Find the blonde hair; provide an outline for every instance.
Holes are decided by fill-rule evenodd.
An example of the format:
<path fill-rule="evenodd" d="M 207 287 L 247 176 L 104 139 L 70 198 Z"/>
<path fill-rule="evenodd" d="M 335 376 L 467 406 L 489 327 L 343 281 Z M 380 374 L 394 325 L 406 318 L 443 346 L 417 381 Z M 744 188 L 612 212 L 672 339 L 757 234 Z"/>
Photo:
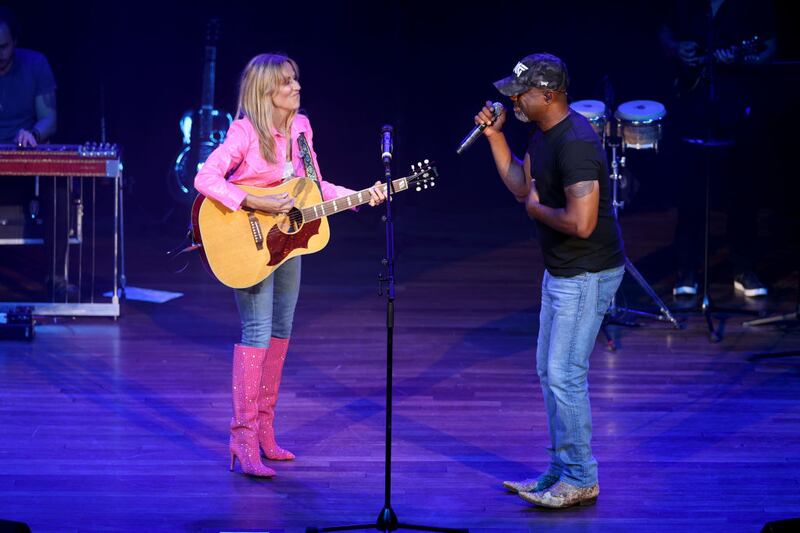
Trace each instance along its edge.
<path fill-rule="evenodd" d="M 251 59 L 243 71 L 240 80 L 237 113 L 237 118 L 247 117 L 258 134 L 260 151 L 263 158 L 270 163 L 276 163 L 276 143 L 271 131 L 273 125 L 274 109 L 272 95 L 286 82 L 282 71 L 285 64 L 289 64 L 294 70 L 295 76 L 299 76 L 299 70 L 295 61 L 285 55 L 279 54 L 260 54 Z M 292 123 L 297 113 L 293 110 L 287 118 L 287 125 Z"/>

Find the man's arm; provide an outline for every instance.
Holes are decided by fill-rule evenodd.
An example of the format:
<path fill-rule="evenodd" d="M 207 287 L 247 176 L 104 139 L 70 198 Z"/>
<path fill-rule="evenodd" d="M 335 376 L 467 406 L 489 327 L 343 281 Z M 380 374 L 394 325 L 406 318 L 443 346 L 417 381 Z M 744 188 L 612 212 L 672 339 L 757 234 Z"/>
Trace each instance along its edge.
<path fill-rule="evenodd" d="M 57 117 L 55 91 L 36 96 L 34 101 L 37 118 L 37 122 L 30 130 L 20 129 L 15 138 L 16 144 L 23 147 L 34 147 L 50 138 L 56 132 Z"/>
<path fill-rule="evenodd" d="M 566 207 L 562 208 L 552 208 L 541 204 L 535 186 L 531 187 L 526 203 L 526 209 L 530 217 L 541 222 L 562 233 L 583 238 L 588 238 L 596 228 L 598 220 L 599 202 L 599 182 L 595 180 L 587 180 L 565 187 Z"/>
<path fill-rule="evenodd" d="M 678 41 L 675 37 L 673 32 L 667 25 L 663 25 L 660 30 L 659 34 L 659 38 L 662 48 L 667 56 L 678 58 L 684 64 L 690 66 L 698 66 L 701 60 L 697 55 L 698 45 L 695 41 Z"/>
<path fill-rule="evenodd" d="M 528 194 L 530 181 L 530 163 L 527 153 L 524 162 L 514 156 L 502 131 L 507 115 L 505 109 L 495 118 L 492 114 L 492 103 L 488 100 L 485 106 L 474 119 L 476 124 L 488 124 L 483 133 L 489 142 L 498 173 L 505 185 L 519 202 L 524 202 Z"/>
<path fill-rule="evenodd" d="M 598 222 L 600 191 L 599 179 L 603 176 L 604 156 L 597 142 L 582 142 L 569 142 L 560 149 L 558 155 L 558 165 L 563 178 L 565 198 L 565 207 L 554 208 L 542 205 L 534 181 L 526 202 L 526 209 L 530 217 L 541 222 L 562 233 L 586 239 L 594 232 Z"/>
<path fill-rule="evenodd" d="M 500 133 L 489 138 L 490 145 L 498 172 L 504 184 L 520 203 L 525 202 L 530 189 L 530 159 L 528 154 L 525 155 L 524 161 L 520 161 L 511 151 L 503 133 Z"/>
<path fill-rule="evenodd" d="M 677 57 L 678 53 L 678 43 L 674 36 L 674 33 L 668 25 L 662 24 L 659 31 L 659 39 L 662 49 L 667 56 L 672 57 Z"/>
<path fill-rule="evenodd" d="M 50 138 L 55 134 L 57 125 L 57 112 L 55 91 L 40 95 L 35 98 L 35 104 L 37 119 L 34 128 L 38 133 L 40 143 Z"/>

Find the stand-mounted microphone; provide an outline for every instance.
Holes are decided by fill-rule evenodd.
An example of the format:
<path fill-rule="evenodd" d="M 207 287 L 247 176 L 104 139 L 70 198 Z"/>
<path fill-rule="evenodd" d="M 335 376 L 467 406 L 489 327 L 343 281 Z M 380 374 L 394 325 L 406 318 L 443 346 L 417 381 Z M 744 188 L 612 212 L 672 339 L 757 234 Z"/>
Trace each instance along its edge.
<path fill-rule="evenodd" d="M 392 158 L 393 144 L 392 140 L 393 128 L 391 125 L 384 125 L 382 129 L 381 142 L 382 160 L 385 165 L 391 162 Z"/>

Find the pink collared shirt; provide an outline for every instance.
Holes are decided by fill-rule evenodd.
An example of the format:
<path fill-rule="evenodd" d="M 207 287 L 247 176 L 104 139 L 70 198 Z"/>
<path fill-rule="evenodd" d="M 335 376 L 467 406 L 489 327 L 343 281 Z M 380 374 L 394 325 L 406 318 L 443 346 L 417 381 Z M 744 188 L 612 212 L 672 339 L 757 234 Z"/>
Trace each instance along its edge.
<path fill-rule="evenodd" d="M 232 184 L 266 187 L 278 186 L 283 180 L 286 157 L 286 137 L 273 128 L 272 130 L 276 143 L 276 163 L 269 163 L 261 156 L 258 137 L 249 119 L 242 118 L 234 121 L 228 131 L 224 142 L 211 153 L 194 180 L 195 188 L 206 197 L 213 198 L 232 210 L 239 209 L 247 193 Z M 307 176 L 297 140 L 300 132 L 304 132 L 310 148 L 312 159 L 320 184 L 324 201 L 354 193 L 355 191 L 323 180 L 313 146 L 313 134 L 308 118 L 298 113 L 291 126 L 292 157 L 291 161 L 295 176 Z"/>

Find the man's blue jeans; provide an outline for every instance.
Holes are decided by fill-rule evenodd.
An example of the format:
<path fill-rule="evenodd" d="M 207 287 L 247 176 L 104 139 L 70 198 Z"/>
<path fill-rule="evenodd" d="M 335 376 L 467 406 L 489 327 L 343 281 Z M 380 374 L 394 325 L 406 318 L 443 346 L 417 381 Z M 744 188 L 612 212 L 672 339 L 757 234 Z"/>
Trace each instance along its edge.
<path fill-rule="evenodd" d="M 542 297 L 537 352 L 537 370 L 543 392 L 550 438 L 550 451 L 551 461 L 547 472 L 577 487 L 588 487 L 597 483 L 597 462 L 592 455 L 590 444 L 592 427 L 588 387 L 589 358 L 605 313 L 622 280 L 624 270 L 623 266 L 595 273 L 585 273 L 572 277 L 556 277 L 545 271 L 542 286 Z"/>
<path fill-rule="evenodd" d="M 301 255 L 288 260 L 263 281 L 252 287 L 234 290 L 242 327 L 242 336 L 241 343 L 246 346 L 267 348 L 271 337 L 290 338 L 294 314 L 299 292 L 301 273 Z"/>

